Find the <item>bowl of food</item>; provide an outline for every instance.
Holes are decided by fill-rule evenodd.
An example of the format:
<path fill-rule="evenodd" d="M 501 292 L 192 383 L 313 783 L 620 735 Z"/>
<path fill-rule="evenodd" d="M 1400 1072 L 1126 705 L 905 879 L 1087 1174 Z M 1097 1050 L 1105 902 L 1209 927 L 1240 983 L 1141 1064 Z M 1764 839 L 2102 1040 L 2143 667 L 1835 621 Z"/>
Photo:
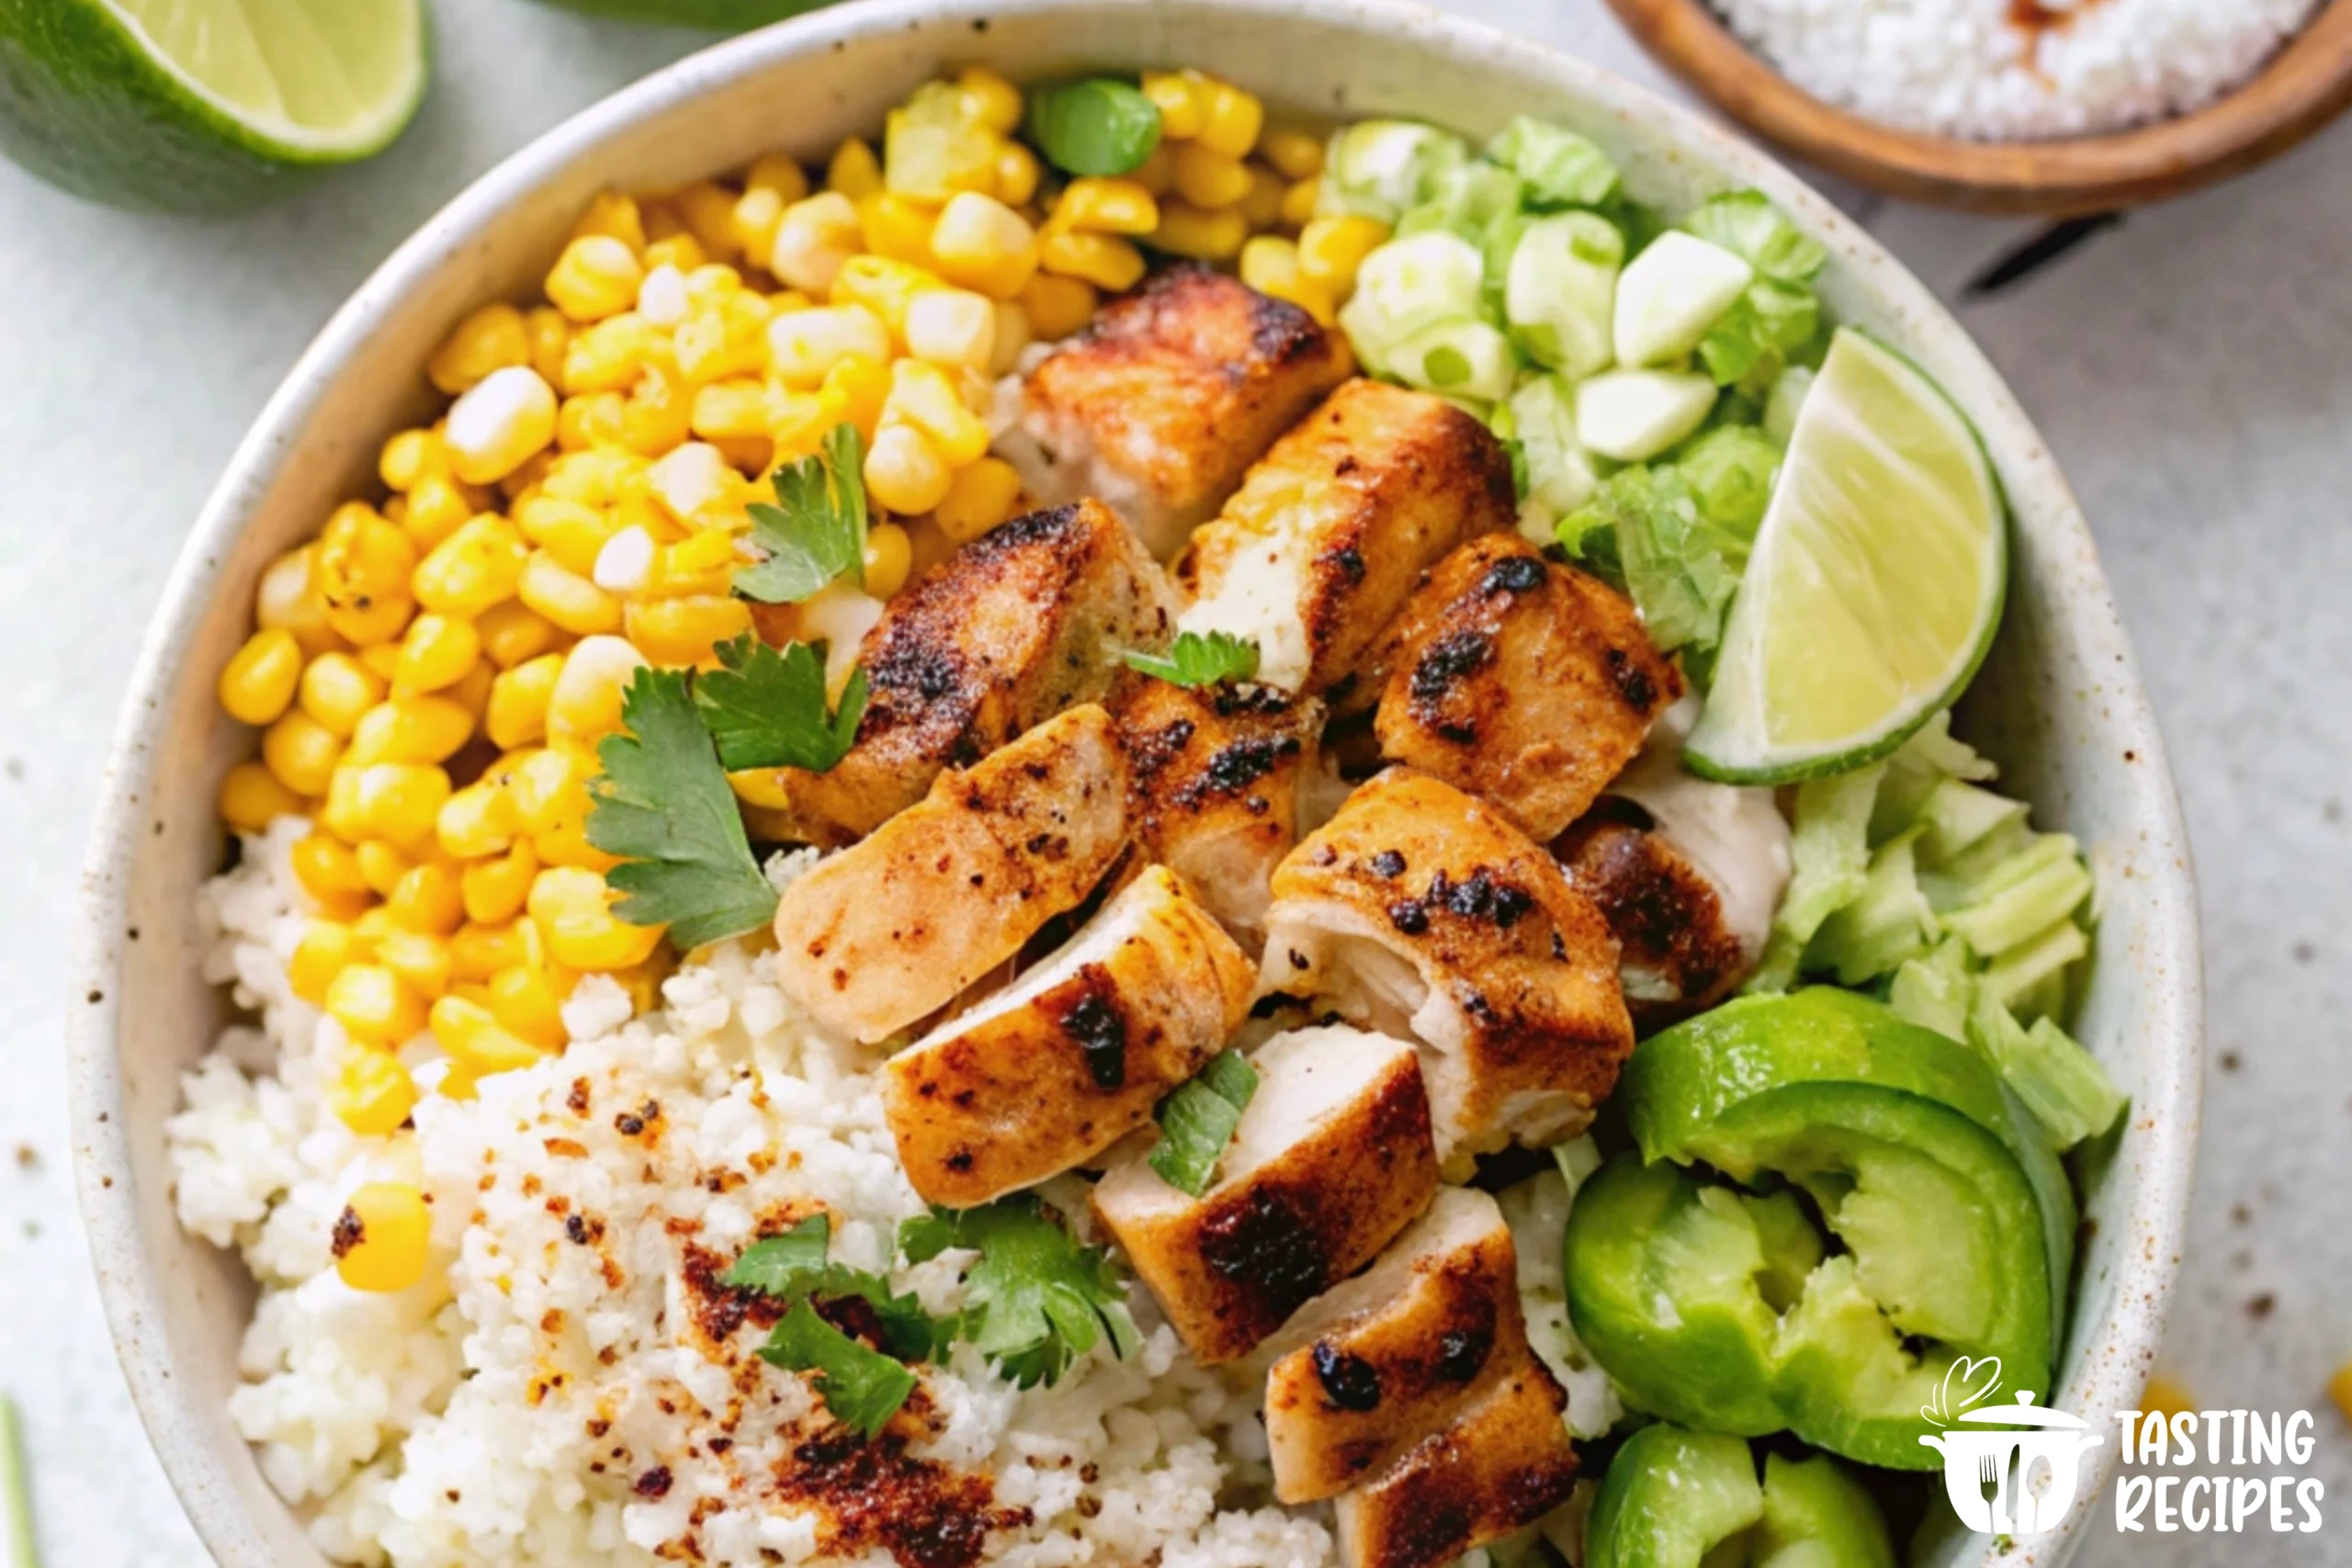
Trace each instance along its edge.
<path fill-rule="evenodd" d="M 108 779 L 84 912 L 73 1044 L 81 1190 L 114 1336 L 159 1454 L 223 1564 L 542 1559 L 1411 1564 L 1640 1555 L 1667 1497 L 1704 1491 L 1692 1549 L 1814 1541 L 1871 1562 L 1920 1529 L 1939 1563 L 1990 1562 L 1995 1545 L 1930 1514 L 1928 1436 L 2005 1390 L 2103 1427 L 2135 1402 L 2156 1346 L 2190 1179 L 2200 1047 L 2193 891 L 2160 742 L 2079 510 L 2000 380 L 1920 286 L 1791 175 L 1686 114 L 1572 61 L 1416 8 L 1238 0 L 852 6 L 731 41 L 659 73 L 553 132 L 458 197 L 353 297 L 273 399 L 197 526 L 141 663 Z M 2094 1452 L 2064 1522 L 2023 1549 L 2054 1555 L 2099 1492 Z"/>

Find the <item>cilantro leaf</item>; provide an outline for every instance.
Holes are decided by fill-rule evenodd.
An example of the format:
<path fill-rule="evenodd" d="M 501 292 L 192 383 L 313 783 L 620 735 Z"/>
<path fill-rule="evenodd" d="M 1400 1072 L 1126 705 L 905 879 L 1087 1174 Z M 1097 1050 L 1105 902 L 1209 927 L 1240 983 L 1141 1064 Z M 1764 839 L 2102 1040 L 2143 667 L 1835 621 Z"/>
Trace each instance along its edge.
<path fill-rule="evenodd" d="M 625 732 L 605 738 L 597 749 L 604 773 L 590 783 L 591 807 L 585 831 L 592 846 L 624 861 L 605 874 L 608 886 L 623 896 L 612 912 L 632 925 L 669 925 L 673 942 L 683 950 L 756 929 L 772 919 L 778 897 L 752 854 L 740 809 L 689 691 L 687 672 L 646 667 L 637 671 L 622 700 Z"/>
<path fill-rule="evenodd" d="M 802 1219 L 786 1233 L 760 1238 L 742 1253 L 719 1280 L 725 1286 L 755 1290 L 770 1295 L 786 1296 L 805 1274 L 825 1268 L 830 1237 L 830 1214 L 820 1212 Z"/>
<path fill-rule="evenodd" d="M 1084 1247 L 1032 1195 L 1017 1194 L 977 1209 L 956 1211 L 938 1208 L 900 1226 L 899 1246 L 910 1262 L 924 1262 L 951 1248 L 973 1248 L 980 1254 L 965 1276 L 967 1307 L 956 1323 L 956 1337 L 969 1340 L 1021 1388 L 1053 1382 L 1106 1337 L 1115 1355 L 1125 1359 L 1139 1341 L 1125 1303 L 1125 1288 L 1104 1248 Z"/>
<path fill-rule="evenodd" d="M 721 765 L 728 770 L 792 767 L 822 773 L 836 765 L 854 744 L 868 692 L 864 670 L 853 671 L 837 709 L 828 711 L 822 644 L 792 643 L 777 650 L 748 632 L 715 649 L 721 665 L 694 677 L 693 698 L 715 741 Z"/>
<path fill-rule="evenodd" d="M 1125 662 L 1136 671 L 1183 687 L 1196 687 L 1231 680 L 1248 680 L 1255 675 L 1259 663 L 1259 649 L 1254 642 L 1220 631 L 1203 635 L 1188 631 L 1180 635 L 1164 656 L 1131 650 L 1124 654 Z"/>
<path fill-rule="evenodd" d="M 764 560 L 735 570 L 732 586 L 743 597 L 769 604 L 794 603 L 809 598 L 846 572 L 861 570 L 869 517 L 862 477 L 863 444 L 856 427 L 844 422 L 824 438 L 822 455 L 805 457 L 775 470 L 773 480 L 778 505 L 752 504 L 748 510 L 752 522 L 752 542 L 765 553 Z"/>
<path fill-rule="evenodd" d="M 1227 1049 L 1211 1060 L 1195 1077 L 1180 1086 L 1162 1100 L 1154 1113 L 1163 1134 L 1148 1156 L 1151 1168 L 1171 1185 L 1192 1196 L 1200 1196 L 1213 1183 L 1216 1168 L 1259 1084 L 1257 1072 L 1238 1053 Z"/>
<path fill-rule="evenodd" d="M 833 1305 L 855 1299 L 870 1309 L 873 1334 L 885 1352 L 903 1361 L 929 1360 L 944 1349 L 946 1336 L 913 1295 L 893 1293 L 885 1279 L 870 1271 L 827 1260 L 831 1217 L 821 1213 L 802 1219 L 789 1232 L 755 1240 L 720 1279 L 723 1285 L 754 1290 L 793 1304 L 813 1301 Z"/>
<path fill-rule="evenodd" d="M 794 1372 L 815 1371 L 815 1389 L 834 1418 L 870 1439 L 883 1428 L 913 1392 L 918 1381 L 915 1373 L 900 1361 L 864 1345 L 825 1321 L 808 1301 L 797 1303 L 776 1325 L 758 1353 L 771 1364 Z"/>

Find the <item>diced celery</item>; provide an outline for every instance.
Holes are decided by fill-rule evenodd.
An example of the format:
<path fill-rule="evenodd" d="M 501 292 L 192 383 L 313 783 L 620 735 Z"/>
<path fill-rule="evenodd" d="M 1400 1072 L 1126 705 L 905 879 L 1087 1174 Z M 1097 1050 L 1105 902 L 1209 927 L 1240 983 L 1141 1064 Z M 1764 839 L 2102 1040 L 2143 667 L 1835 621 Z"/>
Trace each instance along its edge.
<path fill-rule="evenodd" d="M 1963 942 L 1947 939 L 1928 953 L 1900 964 L 1891 981 L 1887 999 L 1891 1008 L 1905 1021 L 1936 1032 L 1956 1041 L 1966 1041 L 1968 1015 L 1974 987 Z"/>
<path fill-rule="evenodd" d="M 1684 476 L 1707 519 L 1744 540 L 1752 542 L 1761 524 L 1782 456 L 1781 449 L 1753 425 L 1719 425 L 1693 438 L 1674 458 L 1675 468 Z"/>
<path fill-rule="evenodd" d="M 1885 767 L 1882 762 L 1845 774 L 1804 782 L 1798 786 L 1791 844 L 1792 874 L 1758 972 L 1744 987 L 1751 992 L 1784 990 L 1794 978 L 1804 949 L 1829 916 L 1861 892 L 1868 879 L 1871 857 L 1866 835 L 1873 801 Z"/>
<path fill-rule="evenodd" d="M 1479 249 L 1459 236 L 1441 230 L 1391 240 L 1374 250 L 1360 266 L 1355 291 L 1339 316 L 1359 357 L 1371 368 L 1396 374 L 1389 358 L 1396 346 L 1431 324 L 1479 315 L 1484 265 Z"/>
<path fill-rule="evenodd" d="M 2044 834 L 2032 847 L 1996 866 L 1961 907 L 1943 913 L 1945 928 L 1962 937 L 1978 954 L 1994 960 L 2069 916 L 2091 896 L 2092 875 L 2078 857 L 2071 836 Z"/>
<path fill-rule="evenodd" d="M 1992 1059 L 2013 1091 L 2042 1124 L 2052 1145 L 2061 1151 L 2109 1129 L 2121 1111 L 2124 1099 L 2103 1066 L 2051 1018 L 2039 1019 L 2030 1029 L 2020 1024 L 1987 988 L 1979 987 L 1970 1016 L 1970 1040 Z"/>
<path fill-rule="evenodd" d="M 1507 215 L 1516 215 L 1521 207 L 1522 190 L 1519 177 L 1507 169 L 1484 161 L 1473 161 L 1441 171 L 1426 197 L 1401 216 L 1396 230 L 1400 236 L 1439 229 L 1457 233 L 1476 243 L 1482 243 L 1493 224 Z"/>
<path fill-rule="evenodd" d="M 1766 401 L 1762 421 L 1764 431 L 1775 440 L 1785 445 L 1792 434 L 1804 399 L 1812 387 L 1816 372 L 1809 367 L 1799 365 L 1787 367 L 1775 379 Z"/>
<path fill-rule="evenodd" d="M 1804 233 L 1760 192 L 1746 190 L 1711 198 L 1683 221 L 1682 228 L 1742 257 L 1762 276 L 1791 282 L 1804 282 L 1816 274 L 1826 260 L 1826 248 Z"/>
<path fill-rule="evenodd" d="M 1620 469 L 1602 482 L 1590 500 L 1560 522 L 1557 541 L 1571 557 L 1622 586 L 1634 600 L 1651 639 L 1663 651 L 1683 650 L 1685 673 L 1700 681 L 1693 659 L 1710 652 L 1720 638 L 1724 612 L 1736 590 L 1747 543 L 1706 520 L 1689 485 L 1675 468 L 1636 465 Z"/>
<path fill-rule="evenodd" d="M 1804 967 L 1808 970 L 1833 970 L 1839 984 L 1860 987 L 1924 952 L 1936 933 L 1935 916 L 1918 886 L 1914 854 L 1915 834 L 1905 834 L 1881 846 L 1871 857 L 1864 881 L 1855 896 L 1829 915 L 1804 950 Z"/>
<path fill-rule="evenodd" d="M 1592 213 L 1568 212 L 1530 221 L 1521 226 L 1508 265 L 1504 312 L 1517 340 L 1536 361 L 1577 379 L 1608 367 L 1611 357 L 1611 322 L 1624 248 L 1622 234 L 1612 223 Z"/>
<path fill-rule="evenodd" d="M 1589 450 L 1622 462 L 1637 463 L 1659 455 L 1697 431 L 1715 401 L 1717 389 L 1709 377 L 1691 373 L 1645 369 L 1614 369 L 1586 378 L 1577 388 L 1577 424 L 1579 437 Z"/>
<path fill-rule="evenodd" d="M 1587 138 L 1566 129 L 1522 116 L 1517 118 L 1487 145 L 1487 157 L 1515 171 L 1527 186 L 1531 200 L 1547 206 L 1597 207 L 1608 201 L 1616 192 L 1620 175 L 1606 154 Z"/>
<path fill-rule="evenodd" d="M 1536 535 L 1540 542 L 1549 543 L 1556 518 L 1586 503 L 1599 484 L 1591 461 L 1576 434 L 1570 389 L 1560 376 L 1541 375 L 1529 378 L 1511 396 L 1508 404 L 1514 437 L 1519 443 L 1526 470 L 1525 500 L 1542 513 Z"/>
<path fill-rule="evenodd" d="M 2007 823 L 2025 818 L 2027 805 L 1950 776 L 1939 780 L 1920 807 L 1916 819 L 1922 831 L 1922 852 L 1937 862 L 1949 863 Z"/>
<path fill-rule="evenodd" d="M 1662 235 L 1626 265 L 1618 287 L 1613 321 L 1613 342 L 1617 361 L 1628 367 L 1661 365 L 1679 360 L 1697 347 L 1721 315 L 1740 299 L 1756 275 L 1748 263 L 1723 247 L 1678 231 Z"/>
<path fill-rule="evenodd" d="M 2063 919 L 2046 931 L 2013 947 L 1985 967 L 1977 977 L 1979 984 L 2023 1020 L 2051 1010 L 2040 1004 L 2043 984 L 2088 953 L 2088 940 L 2083 929 L 2071 919 Z"/>
<path fill-rule="evenodd" d="M 1922 880 L 1931 903 L 1940 914 L 1967 906 L 1982 898 L 1986 879 L 2007 863 L 2032 849 L 2041 838 L 2022 817 L 2000 825 L 1948 863 L 1924 868 Z"/>
<path fill-rule="evenodd" d="M 1317 209 L 1327 215 L 1357 213 L 1392 223 L 1435 191 L 1440 177 L 1467 161 L 1469 150 L 1461 138 L 1423 123 L 1392 119 L 1358 121 L 1336 134 L 1330 144 Z"/>

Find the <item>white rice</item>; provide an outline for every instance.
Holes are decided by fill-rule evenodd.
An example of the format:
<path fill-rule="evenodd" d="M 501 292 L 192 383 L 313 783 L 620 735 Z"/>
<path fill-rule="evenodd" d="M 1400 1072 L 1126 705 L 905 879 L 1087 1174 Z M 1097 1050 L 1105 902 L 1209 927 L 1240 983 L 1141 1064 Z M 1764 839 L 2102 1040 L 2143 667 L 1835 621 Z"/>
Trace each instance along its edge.
<path fill-rule="evenodd" d="M 425 1096 L 412 1135 L 355 1135 L 323 1104 L 320 1086 L 345 1046 L 338 1025 L 290 994 L 285 968 L 307 916 L 287 854 L 308 825 L 289 818 L 246 842 L 241 865 L 206 888 L 209 974 L 254 1016 L 186 1076 L 187 1108 L 167 1127 L 182 1224 L 240 1253 L 261 1287 L 230 1413 L 279 1495 L 301 1508 L 317 1544 L 337 1561 L 425 1568 L 457 1565 L 851 1562 L 884 1568 L 889 1551 L 782 1490 L 809 1393 L 752 1355 L 762 1332 L 697 1315 L 689 1262 L 729 1258 L 761 1231 L 821 1204 L 831 1213 L 835 1257 L 887 1268 L 898 1223 L 923 1211 L 893 1156 L 869 1052 L 822 1037 L 799 1017 L 750 947 L 724 942 L 667 980 L 662 1011 L 633 1021 L 625 993 L 605 978 L 583 980 L 564 1014 L 575 1042 L 557 1058 L 485 1080 L 471 1102 Z M 1125 1364 L 1102 1348 L 1053 1388 L 1017 1391 L 965 1346 L 922 1375 L 928 1434 L 905 1450 L 973 1513 L 958 1478 L 983 1477 L 1001 1515 L 985 1542 L 989 1562 L 1061 1568 L 1317 1568 L 1335 1560 L 1328 1509 L 1272 1506 L 1253 1365 L 1214 1373 L 1193 1363 L 1142 1290 L 1131 1301 L 1145 1343 Z M 353 1187 L 387 1177 L 420 1182 L 433 1202 L 435 1257 L 423 1283 L 397 1295 L 353 1292 L 335 1274 L 329 1233 Z M 1555 1266 L 1569 1188 L 1549 1175 L 1507 1194 L 1536 1343 L 1571 1387 L 1573 1427 L 1604 1430 L 1616 1405 L 1567 1333 Z M 962 1253 L 892 1274 L 937 1314 L 958 1306 Z M 426 1036 L 403 1054 L 429 1082 L 435 1055 Z"/>
<path fill-rule="evenodd" d="M 2041 0 L 2041 23 L 2020 23 L 2016 0 L 1713 0 L 1734 30 L 1794 82 L 1818 96 L 1884 124 L 1994 141 L 2056 139 L 2115 130 L 2194 110 L 2247 79 L 2317 10 L 2317 0 Z"/>

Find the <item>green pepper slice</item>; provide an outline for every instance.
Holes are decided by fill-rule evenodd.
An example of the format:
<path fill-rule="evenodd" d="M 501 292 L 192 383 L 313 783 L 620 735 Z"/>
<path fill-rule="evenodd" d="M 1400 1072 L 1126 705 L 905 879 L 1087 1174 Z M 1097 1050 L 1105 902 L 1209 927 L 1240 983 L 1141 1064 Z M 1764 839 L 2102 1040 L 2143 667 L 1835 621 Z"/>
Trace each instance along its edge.
<path fill-rule="evenodd" d="M 1894 1568 L 1896 1559 L 1891 1535 L 1876 1502 L 1850 1471 L 1825 1454 L 1795 1459 L 1775 1451 L 1767 1457 L 1762 1495 L 1762 1517 L 1750 1536 L 1750 1561 L 1756 1568 Z"/>
<path fill-rule="evenodd" d="M 1639 1429 L 1621 1447 L 1601 1483 L 1587 1528 L 1586 1568 L 1713 1568 L 1718 1552 L 1736 1543 L 1763 1516 L 1763 1499 L 1753 1460 L 1745 1439 L 1662 1423 Z"/>

